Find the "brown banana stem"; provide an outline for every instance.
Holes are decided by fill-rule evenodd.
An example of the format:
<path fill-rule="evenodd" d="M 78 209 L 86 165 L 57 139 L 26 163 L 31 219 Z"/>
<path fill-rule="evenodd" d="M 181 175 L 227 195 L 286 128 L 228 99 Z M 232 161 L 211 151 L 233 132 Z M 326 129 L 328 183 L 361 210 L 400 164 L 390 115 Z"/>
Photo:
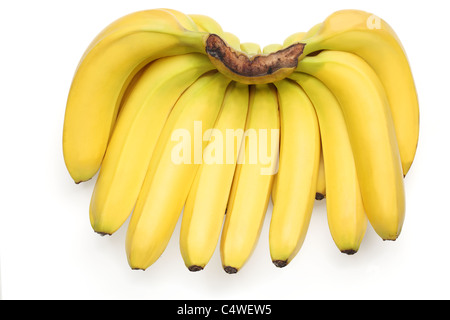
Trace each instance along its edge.
<path fill-rule="evenodd" d="M 305 44 L 301 43 L 296 43 L 279 51 L 268 54 L 261 54 L 250 56 L 242 52 L 237 51 L 227 45 L 225 41 L 215 34 L 210 34 L 206 41 L 206 53 L 212 57 L 220 60 L 231 72 L 244 77 L 261 77 L 272 74 L 281 69 L 296 69 L 298 62 L 298 58 L 303 52 Z"/>

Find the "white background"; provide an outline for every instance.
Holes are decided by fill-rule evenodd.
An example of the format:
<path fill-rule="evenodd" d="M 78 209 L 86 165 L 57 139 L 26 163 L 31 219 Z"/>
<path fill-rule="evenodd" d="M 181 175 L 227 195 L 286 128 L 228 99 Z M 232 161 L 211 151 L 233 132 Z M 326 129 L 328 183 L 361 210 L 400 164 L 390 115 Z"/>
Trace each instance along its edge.
<path fill-rule="evenodd" d="M 450 20 L 443 6 L 446 1 L 317 1 L 176 1 L 172 0 L 156 1 L 2 1 L 0 7 L 0 108 L 1 169 L 0 234 L 0 283 L 2 299 L 436 299 L 449 299 L 450 271 L 450 212 L 448 202 L 450 118 L 449 43 L 447 38 Z M 396 242 L 383 242 L 369 229 L 358 253 L 353 256 L 343 255 L 337 250 L 329 234 L 324 203 L 317 203 L 304 246 L 290 265 L 282 269 L 275 268 L 270 260 L 267 241 L 271 207 L 268 213 L 258 246 L 250 260 L 238 274 L 228 275 L 222 269 L 218 250 L 203 272 L 191 273 L 185 267 L 178 249 L 179 224 L 164 255 L 145 272 L 131 270 L 127 264 L 124 248 L 125 226 L 111 237 L 101 237 L 92 231 L 88 216 L 88 208 L 94 181 L 75 186 L 64 167 L 61 142 L 65 103 L 74 70 L 84 50 L 97 33 L 116 18 L 134 11 L 159 7 L 174 8 L 186 13 L 201 13 L 215 18 L 225 29 L 238 35 L 242 42 L 251 41 L 263 45 L 282 41 L 291 33 L 307 30 L 336 10 L 351 8 L 369 11 L 386 20 L 396 31 L 407 51 L 416 81 L 421 110 L 420 136 L 416 159 L 406 179 L 407 215 L 402 234 Z"/>

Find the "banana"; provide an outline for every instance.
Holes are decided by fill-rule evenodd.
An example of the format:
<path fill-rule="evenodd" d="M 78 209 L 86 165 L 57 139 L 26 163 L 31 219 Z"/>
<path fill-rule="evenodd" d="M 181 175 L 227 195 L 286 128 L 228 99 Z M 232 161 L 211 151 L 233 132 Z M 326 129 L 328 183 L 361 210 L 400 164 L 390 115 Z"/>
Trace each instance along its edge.
<path fill-rule="evenodd" d="M 157 260 L 166 248 L 184 205 L 197 170 L 201 163 L 203 150 L 206 144 L 208 129 L 212 129 L 221 108 L 226 89 L 230 81 L 220 73 L 212 72 L 201 77 L 184 92 L 174 107 L 160 135 L 133 212 L 128 226 L 126 238 L 126 250 L 128 262 L 131 268 L 145 270 Z"/>
<path fill-rule="evenodd" d="M 305 39 L 311 37 L 316 34 L 321 27 L 323 23 L 318 23 L 311 28 L 306 32 L 300 32 L 294 33 L 287 37 L 284 41 L 282 47 L 285 48 L 291 45 L 296 43 L 301 42 Z"/>
<path fill-rule="evenodd" d="M 257 85 L 251 88 L 249 107 L 245 133 L 239 156 L 226 213 L 225 221 L 220 242 L 220 250 L 223 269 L 228 273 L 235 273 L 239 271 L 252 254 L 260 235 L 271 192 L 273 177 L 276 172 L 279 146 L 279 116 L 277 96 L 275 89 L 272 85 Z"/>
<path fill-rule="evenodd" d="M 315 195 L 316 200 L 321 200 L 325 198 L 326 196 L 326 183 L 325 172 L 323 155 L 323 151 L 321 150 L 318 175 L 316 190 L 316 197 Z"/>
<path fill-rule="evenodd" d="M 245 52 L 246 53 L 250 56 L 256 55 L 262 53 L 260 45 L 256 43 L 252 42 L 243 42 L 245 43 L 241 43 L 240 46 L 241 51 Z"/>
<path fill-rule="evenodd" d="M 212 140 L 204 150 L 204 160 L 197 172 L 195 181 L 188 195 L 182 217 L 180 237 L 180 250 L 186 266 L 191 271 L 198 271 L 203 269 L 209 261 L 214 252 L 219 239 L 236 166 L 238 153 L 244 132 L 249 100 L 249 91 L 248 86 L 233 82 L 224 98 L 223 106 L 213 130 Z"/>
<path fill-rule="evenodd" d="M 289 47 L 292 44 L 300 42 L 305 37 L 306 33 L 307 32 L 298 32 L 288 36 L 284 41 L 283 44 L 283 48 Z"/>
<path fill-rule="evenodd" d="M 273 43 L 274 44 L 269 44 L 263 47 L 262 52 L 264 54 L 269 54 L 280 50 L 284 48 L 283 47 L 281 44 Z"/>
<path fill-rule="evenodd" d="M 223 35 L 223 40 L 227 42 L 227 44 L 236 50 L 240 50 L 240 39 L 234 34 L 230 32 L 224 32 Z"/>
<path fill-rule="evenodd" d="M 339 104 L 332 92 L 318 79 L 305 74 L 295 73 L 292 77 L 300 84 L 310 98 L 316 111 L 319 122 L 323 152 L 321 157 L 324 163 L 326 182 L 326 202 L 328 225 L 334 242 L 340 251 L 347 254 L 353 254 L 357 252 L 364 237 L 367 226 L 367 219 L 363 204 L 356 171 L 352 148 L 344 117 Z"/>
<path fill-rule="evenodd" d="M 343 111 L 353 152 L 357 174 L 365 210 L 371 225 L 380 237 L 385 240 L 395 240 L 400 235 L 405 215 L 405 198 L 402 168 L 393 120 L 389 107 L 389 103 L 382 84 L 373 69 L 363 59 L 352 53 L 333 51 L 323 51 L 315 56 L 306 57 L 299 62 L 299 70 L 315 77 L 322 81 L 335 95 Z"/>
<path fill-rule="evenodd" d="M 297 254 L 303 244 L 309 225 L 315 200 L 316 189 L 321 147 L 319 127 L 315 110 L 308 97 L 303 90 L 297 83 L 287 80 L 283 80 L 275 83 L 277 88 L 280 112 L 281 134 L 279 165 L 277 176 L 275 199 L 269 230 L 269 245 L 271 258 L 276 267 L 283 267 L 290 263 Z"/>
<path fill-rule="evenodd" d="M 139 70 L 150 62 L 162 57 L 193 52 L 204 53 L 206 33 L 187 30 L 174 14 L 166 10 L 154 9 L 130 14 L 121 18 L 106 28 L 89 46 L 78 65 L 70 88 L 67 100 L 63 131 L 63 151 L 64 159 L 68 172 L 76 183 L 89 180 L 97 173 L 103 159 L 116 119 L 123 95 L 133 77 Z"/>
<path fill-rule="evenodd" d="M 168 12 L 174 15 L 183 28 L 190 31 L 200 31 L 197 25 L 192 18 L 188 15 L 177 10 L 176 10 L 169 8 L 162 8 L 161 10 L 167 11 Z"/>
<path fill-rule="evenodd" d="M 131 14 L 116 20 L 110 24 L 100 32 L 96 36 L 91 42 L 85 51 L 80 61 L 82 61 L 88 52 L 101 40 L 110 33 L 114 31 L 120 30 L 122 28 L 128 27 L 135 23 L 137 19 L 145 19 L 146 10 L 142 10 Z M 183 13 L 177 10 L 166 8 L 159 8 L 157 9 L 152 9 L 158 11 L 167 12 L 175 16 L 178 21 L 185 29 L 193 31 L 198 31 L 198 27 L 194 24 L 192 20 Z"/>
<path fill-rule="evenodd" d="M 93 230 L 101 234 L 113 234 L 129 216 L 133 209 L 149 164 L 155 146 L 168 116 L 179 97 L 198 77 L 214 68 L 205 54 L 194 53 L 158 59 L 149 65 L 142 74 L 125 101 L 118 116 L 117 122 L 106 151 L 93 192 L 90 205 L 90 219 Z"/>
<path fill-rule="evenodd" d="M 318 23 L 312 27 L 304 34 L 302 39 L 298 40 L 301 41 L 303 41 L 301 40 L 309 38 L 315 35 L 322 27 L 323 23 L 321 22 L 322 23 Z"/>
<path fill-rule="evenodd" d="M 215 20 L 208 16 L 199 14 L 189 14 L 188 16 L 192 19 L 199 29 L 200 30 L 205 32 L 212 33 L 219 35 L 221 37 L 223 37 L 224 32 L 220 24 Z"/>
<path fill-rule="evenodd" d="M 322 50 L 344 51 L 354 53 L 366 61 L 375 71 L 385 89 L 392 115 L 401 156 L 403 175 L 406 176 L 414 159 L 419 137 L 419 112 L 418 99 L 412 72 L 402 44 L 393 29 L 382 19 L 370 13 L 357 10 L 341 10 L 330 15 L 321 25 L 315 34 L 302 40 L 306 45 L 300 60 L 309 54 Z M 302 71 L 300 67 L 297 71 Z"/>

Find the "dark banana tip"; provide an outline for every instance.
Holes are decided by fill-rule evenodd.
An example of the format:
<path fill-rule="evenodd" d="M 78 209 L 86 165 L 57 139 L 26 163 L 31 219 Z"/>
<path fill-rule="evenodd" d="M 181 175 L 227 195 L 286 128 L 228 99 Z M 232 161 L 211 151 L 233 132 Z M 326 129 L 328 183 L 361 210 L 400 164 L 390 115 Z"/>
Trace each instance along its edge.
<path fill-rule="evenodd" d="M 145 269 L 141 268 L 132 268 L 132 270 L 139 270 L 137 271 L 141 270 L 139 271 L 145 271 Z"/>
<path fill-rule="evenodd" d="M 193 266 L 189 266 L 188 269 L 189 271 L 194 272 L 200 271 L 203 270 L 203 267 L 196 265 L 191 265 Z"/>
<path fill-rule="evenodd" d="M 234 274 L 238 272 L 238 269 L 235 268 L 230 266 L 225 266 L 224 269 L 225 272 L 229 274 Z"/>
<path fill-rule="evenodd" d="M 288 261 L 286 260 L 276 260 L 272 261 L 275 266 L 279 268 L 282 268 L 288 265 Z"/>
<path fill-rule="evenodd" d="M 104 236 L 109 235 L 107 236 L 111 236 L 111 233 L 101 232 L 95 231 L 96 233 L 103 237 Z"/>
<path fill-rule="evenodd" d="M 357 250 L 352 249 L 348 249 L 346 250 L 342 250 L 341 252 L 348 255 L 353 255 L 358 252 L 357 251 Z"/>
<path fill-rule="evenodd" d="M 317 200 L 322 200 L 326 197 L 324 195 L 320 193 L 316 193 L 315 198 Z"/>

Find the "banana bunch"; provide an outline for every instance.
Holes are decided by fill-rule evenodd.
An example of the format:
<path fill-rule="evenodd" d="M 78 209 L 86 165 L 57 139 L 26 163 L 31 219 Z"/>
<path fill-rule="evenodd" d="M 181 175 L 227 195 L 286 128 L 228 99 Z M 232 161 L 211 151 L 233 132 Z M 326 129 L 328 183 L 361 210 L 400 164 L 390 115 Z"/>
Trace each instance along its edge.
<path fill-rule="evenodd" d="M 112 235 L 129 219 L 125 243 L 127 261 L 132 269 L 146 270 L 162 255 L 180 220 L 180 253 L 189 271 L 203 270 L 219 245 L 223 269 L 228 273 L 236 273 L 246 264 L 259 240 L 269 202 L 273 203 L 269 232 L 270 258 L 276 267 L 285 267 L 297 255 L 305 240 L 316 200 L 326 200 L 328 225 L 334 243 L 341 252 L 352 255 L 358 251 L 369 223 L 382 240 L 395 240 L 400 235 L 405 215 L 404 179 L 415 157 L 419 132 L 419 106 L 413 77 L 403 46 L 392 28 L 383 20 L 369 13 L 356 10 L 343 10 L 334 13 L 308 31 L 294 33 L 279 44 L 271 44 L 262 48 L 256 43 L 241 43 L 237 36 L 223 30 L 219 23 L 208 16 L 182 13 L 172 9 L 154 9 L 129 14 L 110 24 L 89 45 L 77 66 L 67 101 L 63 133 L 63 151 L 66 167 L 75 184 L 97 177 L 89 207 L 90 222 L 94 231 L 102 235 Z"/>

